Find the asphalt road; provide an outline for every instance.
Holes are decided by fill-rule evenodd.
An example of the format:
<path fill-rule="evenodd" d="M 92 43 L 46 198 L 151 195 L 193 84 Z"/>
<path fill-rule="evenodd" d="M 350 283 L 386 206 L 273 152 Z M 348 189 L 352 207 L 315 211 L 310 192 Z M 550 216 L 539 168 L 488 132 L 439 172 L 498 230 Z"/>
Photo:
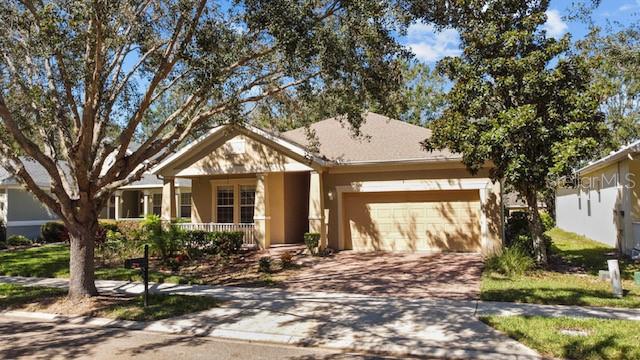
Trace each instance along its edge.
<path fill-rule="evenodd" d="M 131 358 L 142 359 L 169 359 L 173 360 L 192 359 L 297 359 L 301 360 L 322 359 L 376 359 L 380 357 L 344 353 L 323 349 L 294 347 L 257 343 L 229 341 L 204 337 L 169 335 L 150 332 L 110 328 L 104 328 L 46 322 L 38 322 L 34 320 L 0 316 L 0 359 L 127 359 Z"/>

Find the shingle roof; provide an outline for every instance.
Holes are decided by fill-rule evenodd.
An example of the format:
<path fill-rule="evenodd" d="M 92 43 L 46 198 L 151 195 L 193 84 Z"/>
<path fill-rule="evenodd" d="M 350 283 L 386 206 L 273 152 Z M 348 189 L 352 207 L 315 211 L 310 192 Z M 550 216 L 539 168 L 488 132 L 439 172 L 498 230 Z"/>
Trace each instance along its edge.
<path fill-rule="evenodd" d="M 31 176 L 38 186 L 44 187 L 48 187 L 50 185 L 51 179 L 48 173 L 43 166 L 34 160 L 24 157 L 20 158 L 24 165 L 26 170 Z M 11 173 L 10 173 L 4 168 L 0 165 L 0 184 L 5 185 L 18 185 L 18 183 Z"/>
<path fill-rule="evenodd" d="M 20 157 L 26 169 L 38 186 L 45 187 L 50 187 L 51 179 L 48 173 L 42 165 L 35 161 L 26 157 Z M 161 187 L 163 183 L 163 181 L 154 175 L 148 174 L 144 174 L 141 179 L 128 185 L 129 188 L 138 186 L 147 187 L 154 185 Z M 11 174 L 4 168 L 0 165 L 0 185 L 20 185 Z M 192 182 L 188 179 L 176 179 L 175 184 L 181 187 L 190 187 Z"/>
<path fill-rule="evenodd" d="M 461 159 L 461 155 L 444 150 L 429 152 L 424 150 L 420 143 L 431 136 L 431 131 L 425 128 L 389 118 L 385 116 L 370 112 L 365 114 L 365 120 L 359 129 L 364 137 L 354 138 L 347 122 L 336 118 L 331 118 L 309 125 L 319 142 L 319 154 L 331 160 L 342 163 L 376 161 L 421 160 L 436 160 Z M 281 133 L 281 137 L 306 147 L 310 147 L 311 143 L 304 127 Z"/>

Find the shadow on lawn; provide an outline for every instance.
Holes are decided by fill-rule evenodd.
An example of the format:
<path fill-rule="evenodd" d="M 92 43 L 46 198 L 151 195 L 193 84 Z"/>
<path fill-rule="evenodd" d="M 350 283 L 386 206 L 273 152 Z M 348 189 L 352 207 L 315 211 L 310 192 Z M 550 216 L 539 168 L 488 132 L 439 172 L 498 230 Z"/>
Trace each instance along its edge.
<path fill-rule="evenodd" d="M 515 289 L 512 288 L 508 289 L 497 289 L 483 290 L 481 296 L 481 300 L 488 301 L 514 302 L 525 303 L 570 305 L 593 306 L 593 298 L 618 300 L 619 298 L 613 296 L 610 291 L 569 288 L 555 288 Z"/>

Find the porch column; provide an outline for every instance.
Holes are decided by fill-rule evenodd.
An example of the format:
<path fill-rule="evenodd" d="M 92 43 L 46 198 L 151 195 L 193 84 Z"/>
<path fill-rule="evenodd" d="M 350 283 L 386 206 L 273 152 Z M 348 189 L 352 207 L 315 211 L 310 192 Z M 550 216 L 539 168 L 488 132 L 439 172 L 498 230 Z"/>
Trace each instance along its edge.
<path fill-rule="evenodd" d="M 166 177 L 164 180 L 162 192 L 162 219 L 169 221 L 175 219 L 176 215 L 176 200 L 175 183 L 174 178 Z"/>
<path fill-rule="evenodd" d="M 121 218 L 123 214 L 123 210 L 122 205 L 123 207 L 122 195 L 122 191 L 116 191 L 114 194 L 114 203 L 115 201 L 114 208 L 114 219 L 117 220 Z"/>
<path fill-rule="evenodd" d="M 309 223 L 309 232 L 320 233 L 320 239 L 319 246 L 321 250 L 328 246 L 326 225 L 326 221 L 324 211 L 324 190 L 323 177 L 321 172 L 314 171 L 310 173 L 309 194 L 309 213 L 308 217 Z"/>
<path fill-rule="evenodd" d="M 260 248 L 268 248 L 270 245 L 270 215 L 269 196 L 267 190 L 268 174 L 257 174 L 257 179 L 255 196 L 254 215 L 254 219 L 256 236 L 256 240 Z"/>
<path fill-rule="evenodd" d="M 146 191 L 143 191 L 143 217 L 145 217 L 150 214 L 149 208 L 150 194 L 148 190 L 144 190 Z"/>

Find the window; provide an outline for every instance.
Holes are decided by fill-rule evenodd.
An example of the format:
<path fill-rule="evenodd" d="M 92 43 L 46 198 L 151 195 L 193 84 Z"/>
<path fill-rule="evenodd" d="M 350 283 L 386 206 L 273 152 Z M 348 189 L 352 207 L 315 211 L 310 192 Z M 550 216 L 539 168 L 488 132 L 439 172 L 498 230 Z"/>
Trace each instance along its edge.
<path fill-rule="evenodd" d="M 222 187 L 218 187 L 216 195 L 217 201 L 216 221 L 219 223 L 233 223 L 234 195 L 234 190 L 232 186 L 226 186 Z"/>
<path fill-rule="evenodd" d="M 240 223 L 253 223 L 254 221 L 255 190 L 255 186 L 240 186 Z"/>
<path fill-rule="evenodd" d="M 162 214 L 162 193 L 152 194 L 152 213 L 155 215 L 161 216 Z"/>
<path fill-rule="evenodd" d="M 181 193 L 180 196 L 180 216 L 183 218 L 191 218 L 191 193 Z"/>

